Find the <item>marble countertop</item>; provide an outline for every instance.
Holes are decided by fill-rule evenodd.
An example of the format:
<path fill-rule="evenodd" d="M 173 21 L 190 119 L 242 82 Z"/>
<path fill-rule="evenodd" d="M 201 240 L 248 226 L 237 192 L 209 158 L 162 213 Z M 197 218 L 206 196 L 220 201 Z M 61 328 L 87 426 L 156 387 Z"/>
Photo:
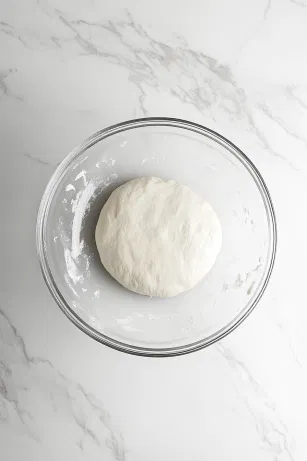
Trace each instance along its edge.
<path fill-rule="evenodd" d="M 52 0 L 0 0 L 1 186 L 1 287 L 0 338 L 0 458 L 4 461 L 68 460 L 139 461 L 305 461 L 307 457 L 306 395 L 307 383 L 306 289 L 307 103 L 307 0 L 189 0 L 148 1 Z M 98 129 L 123 120 L 142 116 L 169 116 L 188 119 L 206 125 L 227 137 L 249 155 L 261 172 L 270 190 L 276 211 L 279 235 L 276 265 L 267 291 L 254 312 L 237 330 L 217 344 L 191 355 L 161 360 L 129 356 L 98 344 L 74 327 L 55 304 L 42 280 L 35 250 L 35 228 L 38 205 L 46 184 L 56 167 L 73 147 Z"/>

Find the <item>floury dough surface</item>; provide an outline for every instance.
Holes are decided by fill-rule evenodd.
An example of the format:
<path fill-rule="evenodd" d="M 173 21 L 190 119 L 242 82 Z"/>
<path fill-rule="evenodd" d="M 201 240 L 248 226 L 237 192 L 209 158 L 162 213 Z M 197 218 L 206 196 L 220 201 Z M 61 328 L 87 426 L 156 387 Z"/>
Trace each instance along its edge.
<path fill-rule="evenodd" d="M 208 273 L 214 264 L 222 244 L 222 230 L 218 217 L 210 205 L 200 196 L 187 187 L 172 180 L 165 180 L 153 177 L 146 177 L 132 180 L 117 188 L 112 194 L 102 209 L 96 229 L 95 238 L 101 261 L 106 269 L 117 281 L 130 290 L 145 295 L 161 297 L 171 297 L 192 288 Z"/>

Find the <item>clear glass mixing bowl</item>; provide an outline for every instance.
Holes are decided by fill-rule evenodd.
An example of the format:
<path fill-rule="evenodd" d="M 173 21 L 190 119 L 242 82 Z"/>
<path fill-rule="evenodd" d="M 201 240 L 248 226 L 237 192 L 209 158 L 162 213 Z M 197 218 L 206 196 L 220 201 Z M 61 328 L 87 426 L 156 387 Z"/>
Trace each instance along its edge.
<path fill-rule="evenodd" d="M 167 118 L 147 118 L 124 122 L 97 132 L 69 154 L 54 173 L 44 193 L 38 214 L 37 231 L 37 248 L 44 279 L 56 302 L 71 321 L 88 335 L 104 344 L 125 352 L 148 356 L 172 356 L 194 351 L 214 343 L 238 326 L 254 308 L 264 292 L 273 267 L 276 247 L 276 225 L 272 203 L 266 186 L 259 172 L 249 159 L 227 139 L 204 127 L 187 121 Z M 151 298 L 128 291 L 113 279 L 102 267 L 95 244 L 94 232 L 100 210 L 114 189 L 128 180 L 143 176 L 155 176 L 184 183 L 210 203 L 218 214 L 223 229 L 223 245 L 215 265 L 206 277 L 193 289 L 176 297 L 165 299 Z"/>

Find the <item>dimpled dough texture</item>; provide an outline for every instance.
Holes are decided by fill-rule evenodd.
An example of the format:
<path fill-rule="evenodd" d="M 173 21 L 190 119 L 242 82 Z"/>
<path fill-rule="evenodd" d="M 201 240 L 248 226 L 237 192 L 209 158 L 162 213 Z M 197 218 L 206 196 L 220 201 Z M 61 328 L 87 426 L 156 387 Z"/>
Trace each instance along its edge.
<path fill-rule="evenodd" d="M 194 287 L 211 269 L 221 248 L 222 240 L 222 231 L 218 217 L 210 205 L 202 198 L 186 186 L 173 181 L 152 177 L 145 177 L 132 180 L 117 188 L 112 194 L 102 209 L 95 232 L 96 243 L 102 263 L 106 269 L 118 282 L 131 291 L 145 295 L 160 297 L 171 297 Z"/>

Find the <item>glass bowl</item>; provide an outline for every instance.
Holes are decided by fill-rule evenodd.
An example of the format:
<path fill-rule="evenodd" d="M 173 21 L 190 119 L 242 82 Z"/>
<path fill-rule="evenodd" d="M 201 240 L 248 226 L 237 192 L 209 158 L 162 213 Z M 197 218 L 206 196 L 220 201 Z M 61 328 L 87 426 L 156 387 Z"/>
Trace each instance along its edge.
<path fill-rule="evenodd" d="M 101 343 L 124 352 L 147 356 L 172 356 L 191 352 L 212 344 L 236 328 L 249 314 L 257 304 L 267 285 L 273 266 L 276 248 L 276 224 L 272 203 L 266 186 L 259 172 L 249 159 L 232 143 L 212 130 L 188 121 L 168 118 L 146 118 L 120 123 L 97 132 L 69 154 L 54 173 L 43 195 L 37 220 L 37 248 L 44 279 L 56 302 L 71 321 L 84 332 Z M 215 265 L 203 280 L 194 289 L 172 298 L 151 298 L 128 291 L 112 278 L 101 265 L 95 243 L 94 233 L 100 210 L 114 189 L 129 180 L 144 176 L 153 176 L 174 180 L 187 185 L 211 204 L 219 216 L 223 232 L 223 245 Z"/>

